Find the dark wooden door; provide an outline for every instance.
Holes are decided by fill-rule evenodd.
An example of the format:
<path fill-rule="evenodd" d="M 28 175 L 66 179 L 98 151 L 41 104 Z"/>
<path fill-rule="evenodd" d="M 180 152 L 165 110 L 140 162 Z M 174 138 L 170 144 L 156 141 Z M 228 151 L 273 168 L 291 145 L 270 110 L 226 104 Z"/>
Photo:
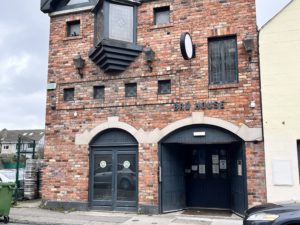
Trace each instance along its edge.
<path fill-rule="evenodd" d="M 207 145 L 200 148 L 196 146 L 188 151 L 188 156 L 186 162 L 186 185 L 187 207 L 212 208 L 230 209 L 230 187 L 228 175 L 228 168 L 227 149 L 220 147 L 212 147 Z"/>
<path fill-rule="evenodd" d="M 168 212 L 173 211 L 180 210 L 185 208 L 185 189 L 184 166 L 183 151 L 181 151 L 173 145 L 162 145 L 161 164 L 161 185 L 162 189 L 161 193 L 162 197 L 162 212 Z"/>
<path fill-rule="evenodd" d="M 230 163 L 230 168 L 231 190 L 231 210 L 238 214 L 243 215 L 248 206 L 247 195 L 246 174 L 246 167 L 244 151 L 244 144 L 241 144 L 233 146 L 234 150 L 232 151 Z"/>

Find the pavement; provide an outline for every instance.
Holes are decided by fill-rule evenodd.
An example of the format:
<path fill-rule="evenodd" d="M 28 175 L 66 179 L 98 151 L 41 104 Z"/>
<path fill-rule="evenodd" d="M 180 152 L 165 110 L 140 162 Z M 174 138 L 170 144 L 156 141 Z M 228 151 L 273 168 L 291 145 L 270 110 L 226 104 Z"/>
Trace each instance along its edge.
<path fill-rule="evenodd" d="M 133 213 L 108 212 L 100 211 L 76 211 L 72 212 L 64 211 L 61 212 L 44 209 L 39 208 L 40 202 L 38 201 L 31 201 L 29 202 L 24 202 L 11 209 L 10 216 L 10 224 L 21 225 L 98 225 L 190 225 L 242 225 L 242 220 L 240 217 L 233 215 L 229 216 L 215 215 L 195 215 L 183 214 L 183 212 L 178 212 L 159 215 L 141 215 Z"/>

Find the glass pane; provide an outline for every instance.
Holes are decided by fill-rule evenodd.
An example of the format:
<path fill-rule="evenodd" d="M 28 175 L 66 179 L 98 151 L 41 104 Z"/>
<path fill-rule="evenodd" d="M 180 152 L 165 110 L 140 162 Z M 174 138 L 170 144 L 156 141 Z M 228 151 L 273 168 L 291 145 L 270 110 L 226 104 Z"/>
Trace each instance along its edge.
<path fill-rule="evenodd" d="M 135 83 L 131 83 L 129 84 L 125 84 L 125 96 L 128 97 L 136 97 L 137 95 L 137 84 Z"/>
<path fill-rule="evenodd" d="M 113 4 L 109 4 L 109 38 L 112 39 L 129 42 L 133 42 L 133 7 L 120 5 Z"/>
<path fill-rule="evenodd" d="M 136 155 L 134 154 L 121 154 L 123 155 L 118 155 L 118 160 L 117 171 L 118 169 L 117 178 L 117 200 L 120 201 L 136 201 L 136 185 L 137 181 L 136 174 Z"/>
<path fill-rule="evenodd" d="M 75 36 L 79 36 L 80 34 L 80 21 L 72 21 L 74 22 L 69 22 L 68 25 L 68 37 Z"/>
<path fill-rule="evenodd" d="M 67 5 L 72 5 L 84 3 L 88 3 L 90 1 L 88 0 L 70 0 Z"/>
<path fill-rule="evenodd" d="M 222 67 L 221 50 L 221 46 L 219 41 L 213 41 L 209 42 L 209 51 L 210 63 L 209 67 L 210 69 L 209 74 L 210 78 L 209 79 L 212 84 L 220 83 L 223 81 L 221 80 L 222 74 Z"/>
<path fill-rule="evenodd" d="M 94 200 L 107 200 L 111 201 L 112 199 L 112 173 L 113 169 L 112 164 L 112 155 L 110 154 L 103 154 L 99 155 L 95 155 L 94 160 Z"/>
<path fill-rule="evenodd" d="M 170 12 L 169 7 L 162 7 L 164 8 L 159 8 L 155 10 L 155 25 L 166 24 L 168 24 L 170 21 Z"/>
<path fill-rule="evenodd" d="M 232 39 L 224 41 L 224 47 L 225 57 L 224 61 L 225 67 L 225 82 L 228 83 L 232 83 L 237 82 L 237 67 L 236 60 L 237 54 L 236 43 L 235 39 Z"/>

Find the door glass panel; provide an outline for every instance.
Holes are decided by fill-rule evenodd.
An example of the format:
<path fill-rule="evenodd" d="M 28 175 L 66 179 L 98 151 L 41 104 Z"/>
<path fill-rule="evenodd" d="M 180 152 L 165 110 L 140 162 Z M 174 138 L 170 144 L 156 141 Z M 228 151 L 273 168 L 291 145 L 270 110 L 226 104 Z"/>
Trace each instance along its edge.
<path fill-rule="evenodd" d="M 113 172 L 112 174 L 113 169 L 112 164 L 112 155 L 110 154 L 103 154 L 99 155 L 95 155 L 94 162 L 94 197 L 93 195 L 94 200 L 107 200 L 111 201 L 112 199 L 112 178 Z"/>
<path fill-rule="evenodd" d="M 120 201 L 135 201 L 136 199 L 136 185 L 137 181 L 136 176 L 136 155 L 134 154 L 120 154 L 118 155 L 117 174 L 117 200 Z"/>

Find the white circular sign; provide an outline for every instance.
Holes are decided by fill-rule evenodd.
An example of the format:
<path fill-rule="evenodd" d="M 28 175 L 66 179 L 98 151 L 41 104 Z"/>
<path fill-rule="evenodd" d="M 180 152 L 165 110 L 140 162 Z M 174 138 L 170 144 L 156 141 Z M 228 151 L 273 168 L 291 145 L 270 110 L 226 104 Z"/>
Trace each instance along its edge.
<path fill-rule="evenodd" d="M 191 37 L 188 33 L 185 37 L 185 49 L 187 56 L 187 57 L 191 59 L 193 55 L 193 46 Z"/>
<path fill-rule="evenodd" d="M 129 161 L 124 161 L 123 164 L 124 168 L 128 169 L 130 166 L 131 165 Z"/>
<path fill-rule="evenodd" d="M 195 51 L 192 40 L 191 35 L 187 32 L 185 32 L 181 34 L 180 41 L 180 47 L 182 55 L 184 59 L 189 60 L 193 58 L 194 56 L 194 51 Z"/>
<path fill-rule="evenodd" d="M 100 163 L 100 167 L 103 168 L 105 168 L 107 165 L 106 161 L 101 161 Z"/>

